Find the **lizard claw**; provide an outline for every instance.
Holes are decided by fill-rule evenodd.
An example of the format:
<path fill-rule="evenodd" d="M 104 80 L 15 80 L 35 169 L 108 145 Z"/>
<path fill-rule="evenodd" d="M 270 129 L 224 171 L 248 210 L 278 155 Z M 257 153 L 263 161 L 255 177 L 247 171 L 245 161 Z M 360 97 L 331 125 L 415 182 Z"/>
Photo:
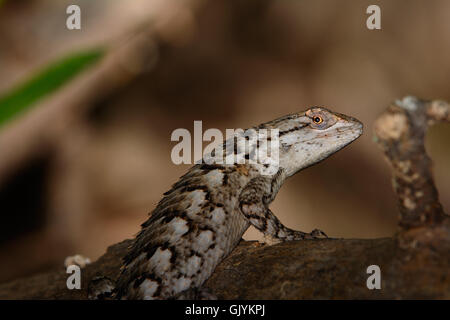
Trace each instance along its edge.
<path fill-rule="evenodd" d="M 316 239 L 323 238 L 321 239 L 328 238 L 329 238 L 324 232 L 318 229 L 315 229 L 308 234 L 314 239 Z"/>

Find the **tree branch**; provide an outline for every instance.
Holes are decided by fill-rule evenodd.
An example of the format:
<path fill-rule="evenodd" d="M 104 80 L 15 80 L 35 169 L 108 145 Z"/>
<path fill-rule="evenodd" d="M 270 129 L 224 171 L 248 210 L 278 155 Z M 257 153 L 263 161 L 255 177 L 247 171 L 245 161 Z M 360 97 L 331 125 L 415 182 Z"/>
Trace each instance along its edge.
<path fill-rule="evenodd" d="M 406 229 L 426 225 L 434 225 L 441 222 L 445 215 L 438 198 L 438 193 L 431 172 L 431 161 L 425 150 L 424 142 L 426 132 L 429 126 L 439 121 L 450 121 L 450 109 L 448 103 L 441 101 L 425 101 L 412 97 L 406 97 L 402 100 L 398 100 L 385 111 L 375 122 L 375 132 L 378 144 L 385 154 L 393 169 L 393 186 L 398 198 L 400 217 L 399 226 Z"/>

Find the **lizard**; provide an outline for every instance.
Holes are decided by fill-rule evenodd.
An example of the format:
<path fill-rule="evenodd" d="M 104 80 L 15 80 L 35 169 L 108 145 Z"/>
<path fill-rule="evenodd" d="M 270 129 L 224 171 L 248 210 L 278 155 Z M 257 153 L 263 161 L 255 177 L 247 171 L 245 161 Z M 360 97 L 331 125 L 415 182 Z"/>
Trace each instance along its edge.
<path fill-rule="evenodd" d="M 208 163 L 197 163 L 166 192 L 146 221 L 142 225 L 123 261 L 120 274 L 113 292 L 113 298 L 120 299 L 212 299 L 216 296 L 201 287 L 222 260 L 236 247 L 245 231 L 252 225 L 270 239 L 284 241 L 315 239 L 327 237 L 324 232 L 316 229 L 309 233 L 291 229 L 283 225 L 270 209 L 269 205 L 275 198 L 284 181 L 298 172 L 323 160 L 341 149 L 362 135 L 363 126 L 361 122 L 352 117 L 333 112 L 324 107 L 311 107 L 304 111 L 290 114 L 251 128 L 257 131 L 263 129 L 275 129 L 279 144 L 277 164 L 273 172 L 263 171 L 274 164 L 254 162 L 226 164 Z M 231 153 L 244 155 L 244 159 L 249 159 L 248 151 L 238 147 L 231 148 Z M 222 150 L 227 150 L 227 142 L 221 145 Z"/>

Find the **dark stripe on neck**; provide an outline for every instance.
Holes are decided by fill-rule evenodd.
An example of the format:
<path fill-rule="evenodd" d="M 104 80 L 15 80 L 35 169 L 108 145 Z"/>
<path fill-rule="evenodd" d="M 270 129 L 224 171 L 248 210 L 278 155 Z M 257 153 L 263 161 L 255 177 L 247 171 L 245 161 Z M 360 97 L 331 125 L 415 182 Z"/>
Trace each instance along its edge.
<path fill-rule="evenodd" d="M 302 125 L 294 127 L 294 128 L 288 130 L 282 131 L 279 132 L 279 136 L 281 136 L 289 133 L 295 131 L 299 130 L 307 126 L 307 124 L 302 124 Z"/>

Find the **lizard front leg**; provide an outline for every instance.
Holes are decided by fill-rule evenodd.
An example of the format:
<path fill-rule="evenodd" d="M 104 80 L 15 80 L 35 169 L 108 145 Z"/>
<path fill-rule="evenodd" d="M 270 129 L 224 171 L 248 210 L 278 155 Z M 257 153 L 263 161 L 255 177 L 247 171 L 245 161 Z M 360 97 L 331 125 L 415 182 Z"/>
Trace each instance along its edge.
<path fill-rule="evenodd" d="M 273 179 L 265 177 L 256 177 L 247 184 L 242 191 L 239 198 L 239 206 L 240 210 L 250 223 L 259 230 L 266 236 L 282 241 L 287 241 L 309 239 L 313 239 L 327 237 L 325 233 L 317 229 L 316 229 L 309 233 L 294 230 L 284 226 L 268 207 L 270 203 L 274 198 L 279 188 L 274 188 L 274 184 L 278 186 L 278 183 L 274 183 Z"/>

